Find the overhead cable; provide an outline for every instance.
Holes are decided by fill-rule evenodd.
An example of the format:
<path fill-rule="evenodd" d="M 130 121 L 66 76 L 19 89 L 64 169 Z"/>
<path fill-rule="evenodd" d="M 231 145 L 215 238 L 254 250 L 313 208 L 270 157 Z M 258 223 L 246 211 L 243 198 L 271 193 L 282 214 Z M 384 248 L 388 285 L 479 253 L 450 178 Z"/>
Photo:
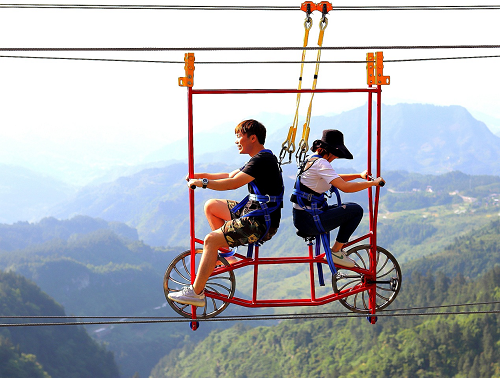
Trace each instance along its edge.
<path fill-rule="evenodd" d="M 34 59 L 63 60 L 86 61 L 120 62 L 143 63 L 183 64 L 186 62 L 182 61 L 152 60 L 124 59 L 96 58 L 59 57 L 31 56 L 22 56 L 0 55 L 0 58 Z M 390 59 L 383 61 L 387 63 L 414 62 L 425 61 L 455 60 L 472 59 L 500 58 L 500 55 L 489 55 L 485 56 L 472 56 L 450 57 L 420 58 L 398 59 Z M 216 65 L 227 64 L 299 64 L 303 63 L 308 64 L 316 64 L 318 61 L 235 61 L 197 61 L 196 64 Z M 360 63 L 365 64 L 368 62 L 364 60 L 340 60 L 336 61 L 322 61 L 321 64 L 351 64 Z"/>
<path fill-rule="evenodd" d="M 160 316 L 156 317 L 152 316 L 121 316 L 113 315 L 111 316 L 67 315 L 0 315 L 0 319 L 149 319 L 172 320 L 180 319 L 178 316 L 172 317 L 168 317 Z M 398 308 L 393 309 L 389 308 L 381 310 L 383 312 L 406 311 L 422 310 L 443 308 L 460 307 L 480 306 L 487 305 L 493 305 L 500 304 L 500 301 L 492 301 L 488 302 L 480 302 L 464 303 L 443 305 L 425 306 L 420 307 Z M 289 314 L 271 314 L 263 315 L 270 319 L 281 319 L 282 316 L 305 316 L 313 314 L 317 316 L 343 315 L 352 314 L 352 312 L 341 311 L 343 312 L 327 312 L 311 313 Z M 253 315 L 237 315 L 235 316 L 231 316 L 232 319 L 247 318 Z"/>
<path fill-rule="evenodd" d="M 108 51 L 121 52 L 140 52 L 163 51 L 261 51 L 268 51 L 272 50 L 281 51 L 306 50 L 426 50 L 430 49 L 434 50 L 441 49 L 495 49 L 500 48 L 500 45 L 486 45 L 430 45 L 408 46 L 335 46 L 320 47 L 316 46 L 304 47 L 289 47 L 285 46 L 281 47 L 4 47 L 0 48 L 0 52 L 16 51 L 21 52 L 101 52 Z"/>
<path fill-rule="evenodd" d="M 184 10 L 223 11 L 227 10 L 232 11 L 295 11 L 300 10 L 300 6 L 254 6 L 232 5 L 228 6 L 206 5 L 133 5 L 85 4 L 0 4 L 0 8 L 23 9 L 78 9 L 121 10 Z M 402 5 L 400 6 L 333 6 L 332 11 L 424 11 L 443 10 L 447 11 L 464 10 L 493 10 L 500 9 L 500 5 L 431 5 L 425 6 Z"/>
<path fill-rule="evenodd" d="M 166 323 L 188 323 L 194 321 L 206 322 L 219 321 L 248 321 L 271 320 L 292 320 L 335 319 L 358 318 L 363 318 L 367 316 L 388 317 L 432 316 L 455 315 L 470 315 L 493 314 L 500 314 L 500 310 L 479 310 L 475 311 L 436 312 L 394 313 L 390 313 L 380 312 L 374 315 L 354 313 L 334 314 L 316 314 L 312 313 L 306 314 L 294 314 L 275 316 L 264 315 L 260 316 L 219 317 L 194 319 L 180 318 L 156 318 L 136 320 L 112 321 L 70 322 L 45 322 L 23 323 L 0 323 L 0 328 L 9 327 L 23 327 L 46 326 L 85 325 L 105 325 L 128 324 L 143 324 Z"/>
<path fill-rule="evenodd" d="M 192 322 L 193 319 L 174 317 L 149 317 L 117 316 L 27 316 L 22 316 L 0 316 L 0 319 L 92 319 L 121 319 L 117 321 L 84 321 L 62 322 L 32 322 L 10 323 L 0 323 L 0 328 L 5 327 L 61 326 L 66 325 L 103 325 L 126 324 L 180 323 Z M 331 312 L 327 313 L 314 313 L 284 314 L 225 316 L 195 320 L 204 322 L 211 321 L 247 321 L 270 320 L 295 320 L 332 319 L 355 318 L 366 317 L 368 314 L 363 314 L 348 312 Z M 469 315 L 492 314 L 500 314 L 500 310 L 482 310 L 460 311 L 434 312 L 418 312 L 398 313 L 394 311 L 410 311 L 451 307 L 473 306 L 498 304 L 500 301 L 486 302 L 456 304 L 410 308 L 403 308 L 378 312 L 375 316 L 388 317 L 427 316 L 452 315 Z"/>

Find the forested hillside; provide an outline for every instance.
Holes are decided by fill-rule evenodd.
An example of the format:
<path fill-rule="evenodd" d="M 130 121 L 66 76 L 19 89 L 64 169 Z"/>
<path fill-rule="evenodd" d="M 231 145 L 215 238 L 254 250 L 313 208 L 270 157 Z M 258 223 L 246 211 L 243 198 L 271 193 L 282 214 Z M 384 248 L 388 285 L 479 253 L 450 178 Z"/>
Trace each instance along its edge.
<path fill-rule="evenodd" d="M 136 230 L 122 223 L 80 216 L 68 220 L 44 219 L 37 223 L 19 222 L 12 225 L 0 225 L 0 268 L 15 271 L 33 280 L 46 292 L 63 305 L 68 313 L 80 315 L 155 316 L 176 316 L 165 303 L 161 285 L 163 274 L 168 264 L 183 248 L 151 247 L 139 240 Z M 453 172 L 438 176 L 415 174 L 404 172 L 388 172 L 385 178 L 392 184 L 382 190 L 381 207 L 379 217 L 378 244 L 386 248 L 397 257 L 403 269 L 403 294 L 410 282 L 420 275 L 427 277 L 429 271 L 442 272 L 452 278 L 459 271 L 468 279 L 474 279 L 498 263 L 499 208 L 498 199 L 500 178 L 493 176 L 474 176 Z M 130 377 L 136 372 L 145 377 L 164 355 L 175 356 L 171 351 L 177 348 L 191 348 L 206 337 L 212 330 L 226 327 L 228 323 L 209 323 L 194 333 L 187 326 L 142 324 L 88 327 L 88 332 L 95 338 L 108 344 L 108 349 L 114 352 L 123 377 Z M 291 267 L 274 266 L 263 270 L 259 278 L 259 292 L 272 297 L 285 298 L 290 295 L 290 287 L 295 292 L 308 291 L 308 280 L 304 279 L 305 269 L 299 265 Z M 133 200 L 132 194 L 142 197 L 141 201 L 155 201 L 162 189 L 149 190 L 146 185 L 155 173 L 159 183 L 174 173 L 180 176 L 182 169 L 159 175 L 159 171 L 142 172 L 139 183 L 125 179 L 126 187 L 107 188 L 105 198 L 116 200 L 116 209 L 120 209 L 120 203 Z M 269 242 L 265 243 L 261 250 L 266 256 L 300 255 L 306 253 L 305 244 L 295 234 L 289 209 L 285 207 L 280 232 Z M 170 207 L 177 202 L 176 196 L 185 192 L 184 186 L 172 188 L 171 197 L 161 197 L 169 204 L 158 208 L 164 218 L 177 223 L 173 229 L 164 226 L 150 229 L 158 235 L 171 232 L 179 235 L 183 233 L 183 208 Z M 246 296 L 252 281 L 252 273 L 243 271 L 237 273 L 237 291 Z M 251 310 L 230 305 L 223 315 L 249 314 Z M 344 201 L 366 201 L 366 192 L 356 196 L 344 195 Z M 201 190 L 197 211 L 200 217 L 204 198 L 214 193 Z M 356 233 L 367 232 L 367 216 Z M 201 235 L 206 224 L 200 219 L 196 224 Z M 159 219 L 153 211 L 150 220 Z M 399 306 L 399 297 L 391 307 Z M 99 206 L 107 204 L 107 200 L 101 200 Z M 120 197 L 122 190 L 129 196 Z M 328 311 L 328 306 L 320 310 Z"/>
<path fill-rule="evenodd" d="M 119 378 L 119 372 L 111 353 L 91 339 L 83 328 L 69 325 L 56 327 L 30 327 L 28 333 L 25 327 L 4 327 L 0 329 L 0 376 L 12 378 L 44 377 L 61 378 L 73 377 L 78 378 L 98 377 L 107 378 Z M 0 272 L 0 316 L 65 316 L 64 309 L 43 292 L 35 285 L 18 274 Z M 26 322 L 29 319 L 3 320 L 4 323 L 10 321 L 15 323 Z"/>
<path fill-rule="evenodd" d="M 223 331 L 214 332 L 202 342 L 193 347 L 176 350 L 166 357 L 154 368 L 151 378 L 170 378 L 206 376 L 215 377 L 324 377 L 355 377 L 364 376 L 385 378 L 390 377 L 500 377 L 500 320 L 497 314 L 487 315 L 454 315 L 391 317 L 381 316 L 375 326 L 370 325 L 364 318 L 285 321 L 278 326 L 270 327 L 246 328 L 242 323 Z M 478 302 L 500 300 L 500 266 L 490 270 L 479 279 L 472 281 L 465 279 L 462 273 L 450 278 L 442 274 L 434 275 L 430 272 L 426 275 L 414 274 L 412 278 L 404 283 L 404 289 L 392 306 L 396 308 L 402 308 Z M 440 311 L 463 310 L 459 306 Z M 500 309 L 498 304 L 487 309 Z M 469 312 L 479 307 L 468 307 Z"/>
<path fill-rule="evenodd" d="M 66 221 L 60 221 L 50 218 L 35 224 L 21 223 L 0 226 L 0 239 L 9 245 L 29 245 L 22 249 L 0 252 L 0 269 L 15 271 L 32 280 L 64 306 L 69 314 L 92 316 L 175 316 L 173 311 L 166 305 L 162 287 L 163 275 L 168 264 L 182 250 L 152 248 L 139 241 L 119 236 L 111 228 L 121 231 L 123 235 L 134 235 L 127 226 L 116 224 L 111 227 L 107 222 L 86 217 L 79 217 Z M 108 350 L 114 352 L 123 377 L 129 378 L 136 372 L 146 377 L 158 360 L 172 349 L 187 342 L 204 338 L 210 330 L 220 325 L 214 324 L 195 334 L 187 328 L 180 328 L 174 324 L 133 324 L 110 326 L 87 326 L 88 333 L 101 342 L 107 343 Z M 32 329 L 24 329 L 25 334 L 30 334 Z M 235 314 L 242 310 L 234 307 Z"/>

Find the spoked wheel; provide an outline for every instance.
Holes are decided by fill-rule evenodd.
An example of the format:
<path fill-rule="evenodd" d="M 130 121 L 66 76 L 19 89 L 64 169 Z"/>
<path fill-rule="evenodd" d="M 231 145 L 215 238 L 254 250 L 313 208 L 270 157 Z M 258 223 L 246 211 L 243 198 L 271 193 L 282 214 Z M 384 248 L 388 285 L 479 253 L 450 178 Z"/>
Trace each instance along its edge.
<path fill-rule="evenodd" d="M 376 310 L 382 310 L 392 303 L 398 294 L 401 286 L 402 276 L 400 267 L 394 256 L 382 247 L 377 246 L 376 253 L 377 258 L 376 279 Z M 348 270 L 342 270 L 333 276 L 332 283 L 333 289 L 336 294 L 342 291 L 358 289 L 367 280 L 364 275 Z M 369 304 L 369 291 L 364 291 L 344 298 L 339 300 L 342 305 L 353 312 L 364 313 L 370 313 Z M 370 265 L 370 245 L 363 245 L 354 247 L 345 253 L 356 262 L 357 266 L 364 269 L 369 269 Z"/>
<path fill-rule="evenodd" d="M 180 304 L 169 299 L 167 295 L 171 292 L 180 291 L 183 286 L 187 286 L 191 284 L 191 275 L 190 271 L 191 259 L 191 253 L 189 249 L 177 256 L 170 264 L 165 272 L 163 285 L 165 296 L 170 306 L 179 314 L 187 318 L 192 318 L 191 305 Z M 227 295 L 230 299 L 234 295 L 236 283 L 234 273 L 230 271 L 210 277 L 207 282 L 206 286 L 206 290 L 212 291 L 222 295 Z M 206 297 L 205 306 L 197 309 L 197 318 L 210 318 L 215 316 L 225 310 L 230 303 Z M 195 259 L 195 265 L 197 269 L 201 257 L 201 253 L 197 253 Z M 219 257 L 219 261 L 226 266 L 230 265 L 224 258 Z"/>

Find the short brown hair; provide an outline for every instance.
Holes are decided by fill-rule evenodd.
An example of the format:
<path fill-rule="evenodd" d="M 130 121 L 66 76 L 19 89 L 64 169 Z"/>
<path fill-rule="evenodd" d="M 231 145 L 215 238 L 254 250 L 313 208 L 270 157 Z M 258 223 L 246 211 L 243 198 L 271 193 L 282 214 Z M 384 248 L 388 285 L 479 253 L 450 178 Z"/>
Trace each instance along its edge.
<path fill-rule="evenodd" d="M 266 129 L 264 125 L 257 121 L 252 119 L 251 119 L 240 122 L 235 129 L 235 133 L 239 133 L 244 134 L 248 137 L 255 134 L 260 144 L 264 145 L 266 137 Z"/>

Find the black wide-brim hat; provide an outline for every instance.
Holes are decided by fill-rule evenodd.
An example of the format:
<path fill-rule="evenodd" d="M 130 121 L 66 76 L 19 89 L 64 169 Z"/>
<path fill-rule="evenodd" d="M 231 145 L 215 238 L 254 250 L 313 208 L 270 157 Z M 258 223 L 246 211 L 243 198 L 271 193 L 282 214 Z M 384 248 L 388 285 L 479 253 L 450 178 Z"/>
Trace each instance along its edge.
<path fill-rule="evenodd" d="M 328 130 L 324 130 L 321 140 L 318 140 L 313 143 L 313 146 L 318 144 L 323 148 L 334 155 L 339 158 L 349 159 L 353 159 L 353 156 L 349 150 L 345 147 L 344 142 L 344 138 L 342 132 L 338 130 L 330 129 Z"/>

